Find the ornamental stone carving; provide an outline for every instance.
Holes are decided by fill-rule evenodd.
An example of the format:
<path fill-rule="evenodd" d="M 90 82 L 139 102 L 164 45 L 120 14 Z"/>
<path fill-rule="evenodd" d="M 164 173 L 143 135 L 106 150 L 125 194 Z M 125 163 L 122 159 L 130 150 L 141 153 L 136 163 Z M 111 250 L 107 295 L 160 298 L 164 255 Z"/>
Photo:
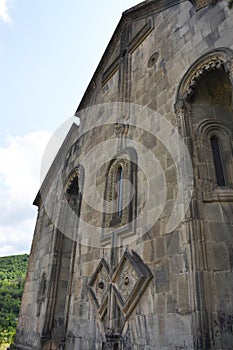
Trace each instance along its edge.
<path fill-rule="evenodd" d="M 80 176 L 80 170 L 78 167 L 76 168 L 72 171 L 72 173 L 69 178 L 64 187 L 64 191 L 65 193 L 69 190 L 72 185 L 74 179 Z"/>
<path fill-rule="evenodd" d="M 127 320 L 145 290 L 149 282 L 153 276 L 151 272 L 141 259 L 134 251 L 130 254 L 128 250 L 126 250 L 120 261 L 116 270 L 112 277 L 113 290 L 118 298 L 120 308 L 124 315 Z"/>
<path fill-rule="evenodd" d="M 126 258 L 123 265 L 122 263 L 122 267 L 120 272 L 116 278 L 115 281 L 116 287 L 117 287 L 124 302 L 126 302 L 128 299 L 133 290 L 133 289 L 136 284 L 138 278 L 136 272 L 132 267 L 132 266 Z"/>
<path fill-rule="evenodd" d="M 110 227 L 119 227 L 128 224 L 129 209 L 129 205 L 126 205 L 129 203 L 130 193 L 128 187 L 130 179 L 130 162 L 126 154 L 122 153 L 114 160 L 111 166 L 108 174 L 108 178 L 106 191 L 107 211 L 105 215 L 104 221 L 103 225 L 106 230 Z M 122 166 L 123 176 L 122 212 L 121 218 L 116 216 L 115 207 L 116 197 L 117 175 L 117 169 Z"/>
<path fill-rule="evenodd" d="M 122 314 L 125 321 L 127 320 L 143 294 L 153 276 L 150 270 L 142 260 L 134 251 L 130 252 L 126 250 L 121 259 L 113 275 L 109 266 L 106 260 L 102 258 L 91 278 L 89 284 L 89 291 L 99 313 L 99 315 L 102 321 L 104 320 L 104 326 L 107 330 L 111 329 L 111 320 L 117 318 L 117 316 L 112 314 L 112 310 L 116 309 L 112 303 L 116 303 Z M 105 318 L 107 312 L 107 323 Z"/>
<path fill-rule="evenodd" d="M 198 81 L 202 78 L 204 74 L 210 71 L 221 69 L 223 67 L 224 61 L 217 57 L 213 57 L 207 62 L 206 62 L 201 66 L 197 69 L 190 79 L 188 84 L 185 97 L 188 99 L 193 95 L 194 91 L 194 89 Z"/>
<path fill-rule="evenodd" d="M 120 123 L 116 123 L 115 126 L 115 132 L 117 136 L 126 136 L 128 133 L 129 128 L 129 124 Z"/>
<path fill-rule="evenodd" d="M 90 281 L 89 284 L 89 290 L 91 293 L 94 299 L 96 305 L 100 312 L 100 310 L 101 306 L 104 301 L 105 298 L 110 285 L 110 281 L 109 266 L 105 259 L 103 258 L 102 258 Z"/>
<path fill-rule="evenodd" d="M 213 0 L 190 0 L 192 4 L 193 4 L 197 11 L 198 10 L 199 10 L 211 4 L 212 2 L 213 4 Z"/>

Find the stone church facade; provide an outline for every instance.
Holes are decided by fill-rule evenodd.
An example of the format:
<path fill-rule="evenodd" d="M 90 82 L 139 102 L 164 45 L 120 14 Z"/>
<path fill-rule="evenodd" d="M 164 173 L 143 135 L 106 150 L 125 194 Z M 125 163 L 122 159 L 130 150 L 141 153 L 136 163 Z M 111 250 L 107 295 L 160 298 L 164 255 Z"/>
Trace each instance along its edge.
<path fill-rule="evenodd" d="M 73 124 L 46 177 L 34 202 L 39 208 L 16 336 L 12 348 L 23 350 L 39 349 L 43 350 L 142 349 L 150 350 L 187 349 L 233 349 L 233 156 L 232 152 L 233 110 L 233 11 L 228 8 L 227 1 L 220 1 L 212 7 L 211 0 L 153 0 L 145 1 L 123 13 L 120 21 L 76 112 L 80 125 Z"/>

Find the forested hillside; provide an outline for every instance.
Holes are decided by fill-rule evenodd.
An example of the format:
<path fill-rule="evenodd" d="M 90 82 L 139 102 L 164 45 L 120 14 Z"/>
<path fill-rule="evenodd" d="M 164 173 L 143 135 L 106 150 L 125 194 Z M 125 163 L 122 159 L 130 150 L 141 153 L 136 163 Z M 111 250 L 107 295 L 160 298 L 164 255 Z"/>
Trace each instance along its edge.
<path fill-rule="evenodd" d="M 15 332 L 17 321 L 21 300 L 26 272 L 28 261 L 28 255 L 24 254 L 25 255 L 20 255 L 4 257 L 0 257 L 0 347 L 2 343 L 10 343 Z"/>

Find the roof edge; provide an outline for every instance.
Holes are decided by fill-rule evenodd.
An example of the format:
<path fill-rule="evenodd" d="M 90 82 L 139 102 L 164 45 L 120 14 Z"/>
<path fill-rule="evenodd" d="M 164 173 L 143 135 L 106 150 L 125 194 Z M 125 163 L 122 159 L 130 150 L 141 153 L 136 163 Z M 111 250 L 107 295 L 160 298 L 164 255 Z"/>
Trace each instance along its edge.
<path fill-rule="evenodd" d="M 89 84 L 88 85 L 75 113 L 76 116 L 78 116 L 78 112 L 87 107 L 91 96 L 96 87 L 99 80 L 99 76 L 104 73 L 104 71 L 113 52 L 116 42 L 120 39 L 120 35 L 123 30 L 125 25 L 137 19 L 142 18 L 148 15 L 159 13 L 169 8 L 179 4 L 188 0 L 146 0 L 134 6 L 123 12 L 120 20 L 107 46 L 95 71 Z M 138 11 L 140 8 L 140 12 Z"/>
<path fill-rule="evenodd" d="M 72 144 L 73 144 L 76 138 L 79 127 L 76 123 L 73 123 L 70 128 L 65 137 L 52 163 L 49 168 L 45 177 L 35 198 L 33 202 L 33 205 L 40 207 L 43 201 L 43 199 L 41 195 L 42 191 L 44 193 L 48 193 L 54 179 L 56 177 L 59 170 L 64 160 L 64 158 Z"/>

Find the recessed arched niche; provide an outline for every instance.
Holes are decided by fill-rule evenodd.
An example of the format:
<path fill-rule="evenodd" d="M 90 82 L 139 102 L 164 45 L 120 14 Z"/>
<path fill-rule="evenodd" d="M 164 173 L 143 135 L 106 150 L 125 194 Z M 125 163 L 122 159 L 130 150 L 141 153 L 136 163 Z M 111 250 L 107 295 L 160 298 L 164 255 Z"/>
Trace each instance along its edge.
<path fill-rule="evenodd" d="M 191 106 L 191 112 L 193 120 L 196 123 L 206 118 L 215 119 L 224 123 L 230 124 L 231 121 L 233 121 L 232 98 L 232 88 L 230 80 L 227 74 L 223 68 L 222 69 L 207 71 L 196 83 L 192 93 L 188 100 Z"/>
<path fill-rule="evenodd" d="M 193 160 L 194 174 L 201 190 L 204 201 L 211 201 L 215 200 L 220 201 L 233 201 L 233 162 L 232 156 L 233 114 L 233 85 L 232 81 L 233 54 L 231 50 L 227 49 L 217 49 L 203 56 L 193 64 L 184 76 L 178 88 L 177 99 L 175 106 L 177 118 L 177 123 L 183 136 L 188 140 L 188 145 L 191 156 Z"/>

